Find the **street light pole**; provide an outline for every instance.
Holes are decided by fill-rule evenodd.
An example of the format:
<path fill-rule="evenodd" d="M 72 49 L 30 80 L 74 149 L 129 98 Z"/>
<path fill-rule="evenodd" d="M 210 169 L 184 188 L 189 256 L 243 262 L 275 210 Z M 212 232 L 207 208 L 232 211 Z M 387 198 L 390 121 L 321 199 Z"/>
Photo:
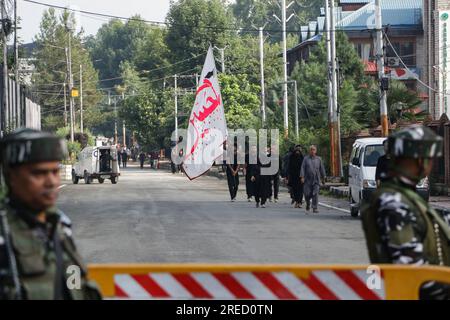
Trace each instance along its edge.
<path fill-rule="evenodd" d="M 284 79 L 283 90 L 284 121 L 285 137 L 287 139 L 289 135 L 289 127 L 288 104 L 288 87 L 287 80 L 288 82 L 287 59 L 287 50 L 286 27 L 286 0 L 281 0 L 282 6 L 282 32 L 283 54 L 283 75 Z"/>

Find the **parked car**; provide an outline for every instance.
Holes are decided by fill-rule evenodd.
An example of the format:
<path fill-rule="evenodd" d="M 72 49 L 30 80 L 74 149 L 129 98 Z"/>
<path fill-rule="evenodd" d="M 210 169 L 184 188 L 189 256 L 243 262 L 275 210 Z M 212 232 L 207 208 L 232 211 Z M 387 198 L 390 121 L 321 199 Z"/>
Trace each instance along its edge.
<path fill-rule="evenodd" d="M 359 216 L 362 202 L 370 200 L 371 196 L 377 188 L 377 183 L 375 179 L 377 162 L 379 158 L 385 154 L 385 152 L 383 144 L 386 138 L 365 138 L 358 140 L 354 143 L 349 164 L 349 192 L 351 215 L 355 217 Z M 429 199 L 430 191 L 428 178 L 424 178 L 417 186 L 417 191 L 427 202 Z"/>
<path fill-rule="evenodd" d="M 95 178 L 102 185 L 106 179 L 111 180 L 112 184 L 117 184 L 119 179 L 120 173 L 118 162 L 117 148 L 113 146 L 103 146 L 101 147 L 88 147 L 82 150 L 78 157 L 78 160 L 72 171 L 72 182 L 77 185 L 79 181 L 82 178 L 86 184 L 91 184 Z"/>

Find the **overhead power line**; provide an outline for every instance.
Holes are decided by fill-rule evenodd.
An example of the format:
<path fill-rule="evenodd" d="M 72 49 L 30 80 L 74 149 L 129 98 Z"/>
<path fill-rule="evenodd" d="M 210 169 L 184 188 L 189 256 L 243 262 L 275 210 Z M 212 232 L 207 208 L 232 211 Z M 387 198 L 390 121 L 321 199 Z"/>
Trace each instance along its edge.
<path fill-rule="evenodd" d="M 42 6 L 63 10 L 65 10 L 82 14 L 106 18 L 111 19 L 116 19 L 126 21 L 135 21 L 142 22 L 154 25 L 167 26 L 175 26 L 188 27 L 188 25 L 183 24 L 171 23 L 159 21 L 155 21 L 138 18 L 129 18 L 122 16 L 90 11 L 82 10 L 56 5 L 46 3 L 32 0 L 22 0 L 22 1 Z M 259 32 L 258 30 L 245 28 L 241 28 L 237 26 L 231 27 L 204 26 L 196 26 L 197 28 L 202 29 L 229 31 L 244 32 L 251 33 L 255 34 Z M 267 29 L 264 31 L 271 33 L 281 33 L 284 31 L 280 29 Z M 293 29 L 285 31 L 288 33 L 299 33 L 302 31 L 298 29 Z"/>

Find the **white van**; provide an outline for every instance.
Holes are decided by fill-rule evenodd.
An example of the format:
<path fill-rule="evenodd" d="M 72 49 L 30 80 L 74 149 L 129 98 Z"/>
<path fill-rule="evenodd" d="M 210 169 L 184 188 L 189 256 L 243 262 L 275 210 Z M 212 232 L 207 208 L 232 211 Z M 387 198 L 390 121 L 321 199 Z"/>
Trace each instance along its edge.
<path fill-rule="evenodd" d="M 368 201 L 373 193 L 377 188 L 377 184 L 375 179 L 378 160 L 380 157 L 385 155 L 385 152 L 383 144 L 386 138 L 365 138 L 358 140 L 354 143 L 349 164 L 349 191 L 351 214 L 354 217 L 359 216 L 362 201 Z M 429 199 L 429 188 L 428 179 L 423 179 L 417 187 L 417 191 L 427 202 Z"/>
<path fill-rule="evenodd" d="M 112 184 L 117 184 L 120 175 L 120 171 L 118 163 L 117 150 L 116 146 L 102 146 L 98 147 L 87 147 L 81 151 L 72 171 L 72 182 L 77 185 L 80 179 L 84 179 L 86 184 L 91 184 L 95 178 L 101 185 L 107 179 L 111 180 Z"/>

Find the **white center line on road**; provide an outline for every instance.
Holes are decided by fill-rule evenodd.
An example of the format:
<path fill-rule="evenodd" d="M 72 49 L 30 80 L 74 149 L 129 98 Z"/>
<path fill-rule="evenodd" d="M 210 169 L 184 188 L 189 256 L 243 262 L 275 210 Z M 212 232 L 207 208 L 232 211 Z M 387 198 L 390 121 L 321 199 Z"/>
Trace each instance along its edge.
<path fill-rule="evenodd" d="M 59 190 L 67 186 L 66 184 L 59 186 L 58 189 Z"/>
<path fill-rule="evenodd" d="M 319 203 L 319 205 L 329 209 L 331 209 L 346 213 L 350 214 L 351 213 L 350 210 L 348 210 L 336 207 L 322 203 Z"/>

